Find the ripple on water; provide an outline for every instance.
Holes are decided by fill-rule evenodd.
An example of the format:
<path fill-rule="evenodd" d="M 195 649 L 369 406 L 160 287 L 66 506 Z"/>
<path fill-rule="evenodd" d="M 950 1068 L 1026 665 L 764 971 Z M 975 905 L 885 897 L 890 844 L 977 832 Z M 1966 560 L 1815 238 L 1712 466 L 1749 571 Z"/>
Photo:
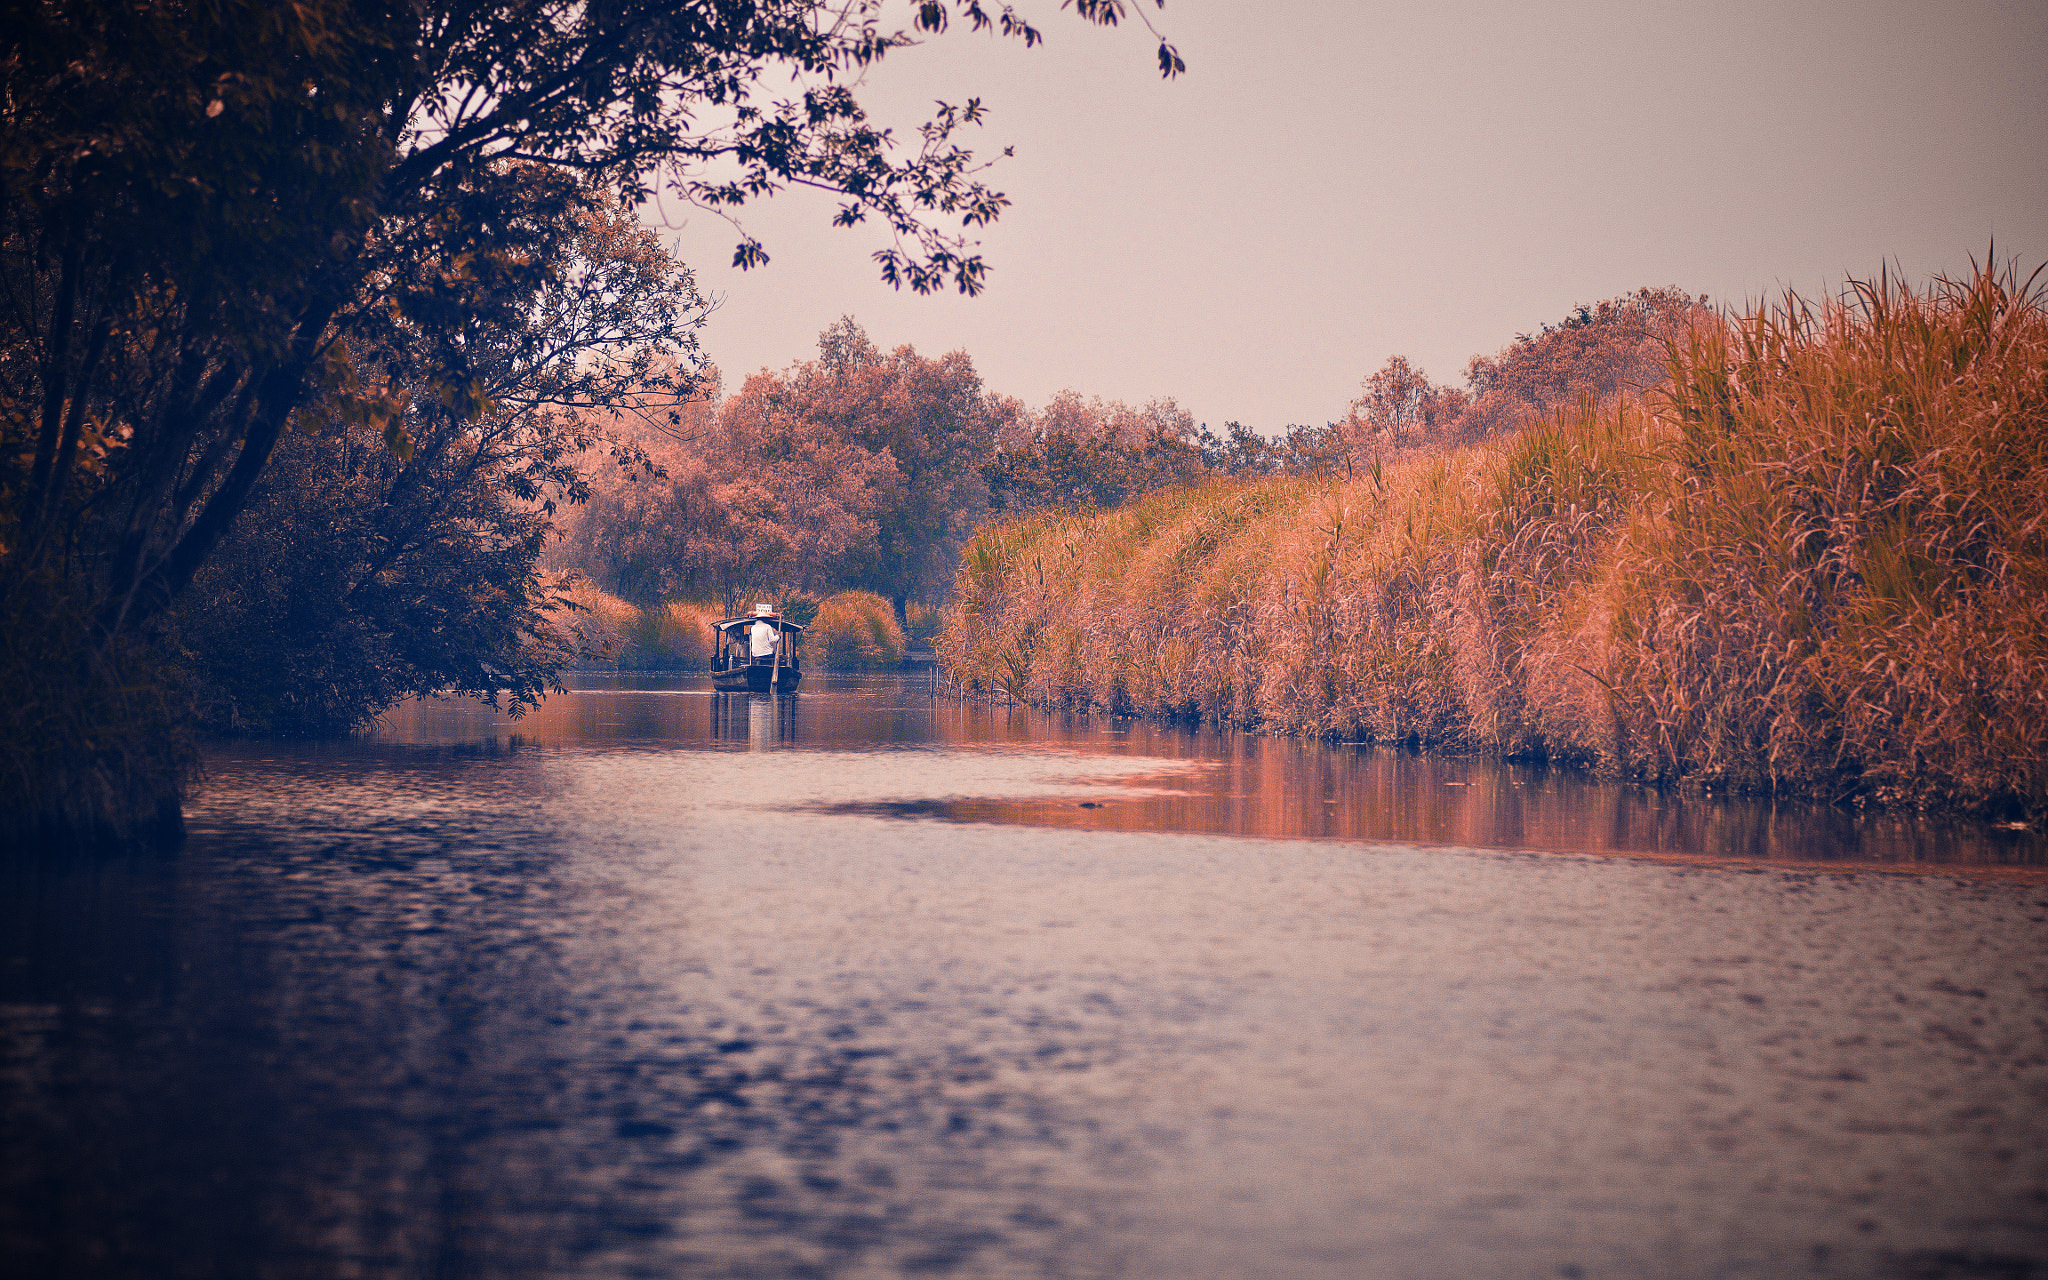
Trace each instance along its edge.
<path fill-rule="evenodd" d="M 1630 818 L 1665 801 L 1599 791 L 1572 825 L 1569 781 L 1457 762 L 1007 716 L 907 697 L 901 684 L 822 681 L 793 708 L 663 690 L 579 694 L 494 737 L 484 710 L 409 710 L 375 741 L 221 750 L 180 858 L 7 869 L 0 1019 L 0 1246 L 33 1269 L 65 1274 L 1315 1276 L 2025 1274 L 2048 1259 L 2048 890 L 1952 862 L 1933 875 L 1887 876 L 1835 849 L 1837 873 L 1787 864 L 1787 817 L 1762 849 L 1724 809 Z M 1729 865 L 1531 853 L 1532 849 L 1708 854 Z"/>

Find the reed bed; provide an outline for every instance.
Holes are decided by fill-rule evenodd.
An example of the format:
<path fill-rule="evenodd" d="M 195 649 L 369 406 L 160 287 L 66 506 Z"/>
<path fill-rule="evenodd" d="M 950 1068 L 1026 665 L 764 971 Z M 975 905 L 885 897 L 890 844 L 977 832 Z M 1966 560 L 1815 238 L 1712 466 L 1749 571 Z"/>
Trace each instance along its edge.
<path fill-rule="evenodd" d="M 888 599 L 868 591 L 845 591 L 822 600 L 808 633 L 809 646 L 830 669 L 857 670 L 892 668 L 901 665 L 906 647 L 905 636 Z"/>
<path fill-rule="evenodd" d="M 1918 293 L 1882 280 L 1818 305 L 1795 299 L 1696 327 L 1670 343 L 1668 382 L 1634 399 L 1587 400 L 1493 442 L 1332 480 L 1219 480 L 1098 513 L 1041 515 L 984 527 L 966 548 L 938 653 L 967 691 L 1040 704 L 1214 720 L 1293 733 L 1563 760 L 1638 779 L 2022 815 L 2048 812 L 2048 323 L 2035 281 L 1989 268 Z"/>
<path fill-rule="evenodd" d="M 602 590 L 587 578 L 576 576 L 557 586 L 556 594 L 570 605 L 554 613 L 552 642 L 576 662 L 640 670 L 709 670 L 716 655 L 717 640 L 712 626 L 722 615 L 714 605 L 699 602 L 665 601 L 643 608 Z"/>
<path fill-rule="evenodd" d="M 646 664 L 692 670 L 709 670 L 713 664 L 717 648 L 717 637 L 712 625 L 722 617 L 720 611 L 710 604 L 680 601 L 669 601 L 643 611 L 634 649 L 646 656 Z"/>

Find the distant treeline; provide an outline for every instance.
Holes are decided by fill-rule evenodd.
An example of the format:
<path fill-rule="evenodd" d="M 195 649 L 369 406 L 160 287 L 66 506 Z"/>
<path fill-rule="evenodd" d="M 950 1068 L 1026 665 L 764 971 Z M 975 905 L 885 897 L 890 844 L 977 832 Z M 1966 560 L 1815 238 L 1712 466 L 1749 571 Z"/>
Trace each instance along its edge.
<path fill-rule="evenodd" d="M 849 316 L 819 335 L 819 358 L 756 374 L 728 398 L 712 372 L 696 399 L 660 417 L 627 418 L 619 427 L 654 468 L 596 466 L 588 505 L 556 515 L 564 540 L 547 560 L 642 605 L 674 597 L 718 601 L 730 610 L 752 594 L 817 593 L 851 585 L 905 604 L 943 602 L 967 535 L 989 514 L 1104 508 L 1217 475 L 1346 476 L 1414 454 L 1474 442 L 1584 396 L 1605 397 L 1662 376 L 1666 340 L 1705 312 L 1704 301 L 1666 287 L 1592 305 L 1467 366 L 1467 390 L 1436 385 L 1400 355 L 1367 378 L 1344 419 L 1267 436 L 1233 421 L 1214 432 L 1165 397 L 1137 407 L 1063 391 L 1038 411 L 984 388 L 966 352 L 927 358 L 906 345 L 883 353 Z"/>
<path fill-rule="evenodd" d="M 1398 365 L 1377 373 L 1327 459 L 1312 466 L 1274 456 L 1291 445 L 1248 440 L 1239 473 L 1104 511 L 1039 511 L 986 526 L 967 547 L 939 653 L 966 688 L 1038 703 L 1217 721 L 1332 737 L 1575 761 L 1626 776 L 1860 800 L 1931 803 L 2012 816 L 2048 809 L 2048 316 L 2032 283 L 1991 268 L 1918 296 L 1894 284 L 1867 285 L 1816 307 L 1794 298 L 1739 318 L 1715 317 L 1680 294 L 1642 294 L 1587 310 L 1472 367 L 1466 394 L 1427 387 Z"/>
<path fill-rule="evenodd" d="M 1215 433 L 1165 398 L 1138 407 L 1063 392 L 1038 411 L 984 388 L 969 354 L 880 349 L 850 317 L 821 333 L 816 358 L 750 376 L 733 395 L 695 354 L 704 308 L 691 276 L 615 202 L 595 198 L 564 239 L 557 284 L 475 344 L 490 359 L 492 407 L 479 417 L 451 410 L 405 379 L 402 347 L 361 352 L 384 363 L 405 434 L 394 444 L 391 421 L 353 419 L 335 403 L 311 406 L 279 445 L 245 512 L 168 621 L 176 687 L 216 732 L 319 734 L 356 728 L 402 697 L 448 691 L 503 695 L 517 708 L 542 696 L 563 669 L 592 664 L 669 665 L 670 609 L 732 613 L 759 600 L 812 603 L 848 590 L 889 600 L 898 626 L 920 635 L 950 594 L 963 546 L 990 515 L 1102 509 L 1216 476 L 1352 477 L 1411 456 L 1481 439 L 1580 395 L 1606 396 L 1658 376 L 1664 341 L 1702 307 L 1677 289 L 1648 290 L 1580 311 L 1469 366 L 1466 390 L 1436 386 L 1399 356 L 1368 378 L 1344 419 L 1268 437 L 1231 422 Z M 603 598 L 643 620 L 620 632 L 590 610 Z"/>

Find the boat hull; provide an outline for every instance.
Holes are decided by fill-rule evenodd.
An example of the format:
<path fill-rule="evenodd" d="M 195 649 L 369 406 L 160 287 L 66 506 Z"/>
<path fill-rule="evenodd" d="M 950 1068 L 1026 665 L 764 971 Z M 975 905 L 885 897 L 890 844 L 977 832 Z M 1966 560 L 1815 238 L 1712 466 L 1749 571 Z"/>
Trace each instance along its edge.
<path fill-rule="evenodd" d="M 712 679 L 714 689 L 721 692 L 784 693 L 795 693 L 802 678 L 802 670 L 784 665 L 780 670 L 779 684 L 776 680 L 776 668 L 771 664 L 759 664 L 723 671 L 713 672 Z"/>

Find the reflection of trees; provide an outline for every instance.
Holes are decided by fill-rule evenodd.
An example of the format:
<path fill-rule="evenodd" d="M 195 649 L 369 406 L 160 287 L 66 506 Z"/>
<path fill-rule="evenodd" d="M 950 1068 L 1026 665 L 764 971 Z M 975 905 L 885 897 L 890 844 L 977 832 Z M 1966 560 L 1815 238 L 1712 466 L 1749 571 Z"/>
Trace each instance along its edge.
<path fill-rule="evenodd" d="M 554 865 L 500 798 L 538 785 L 518 758 L 444 763 L 407 757 L 405 799 L 343 788 L 349 816 L 381 834 L 280 845 L 263 836 L 207 837 L 185 859 L 76 869 L 52 876 L 34 900 L 51 929 L 34 944 L 56 1016 L 24 1047 L 47 1066 L 47 1090 L 0 1093 L 0 1130 L 8 1134 L 0 1247 L 26 1274 L 196 1276 L 264 1275 L 280 1264 L 296 1274 L 550 1274 L 604 1195 L 554 1158 L 564 1147 L 589 1150 L 615 1138 L 609 1117 L 575 1117 L 558 1064 L 582 1034 L 564 984 L 564 953 L 551 923 L 562 911 Z M 284 809 L 258 786 L 230 807 L 259 827 Z M 491 827 L 493 848 L 464 840 L 479 823 Z M 297 807 L 292 825 L 333 821 Z"/>

